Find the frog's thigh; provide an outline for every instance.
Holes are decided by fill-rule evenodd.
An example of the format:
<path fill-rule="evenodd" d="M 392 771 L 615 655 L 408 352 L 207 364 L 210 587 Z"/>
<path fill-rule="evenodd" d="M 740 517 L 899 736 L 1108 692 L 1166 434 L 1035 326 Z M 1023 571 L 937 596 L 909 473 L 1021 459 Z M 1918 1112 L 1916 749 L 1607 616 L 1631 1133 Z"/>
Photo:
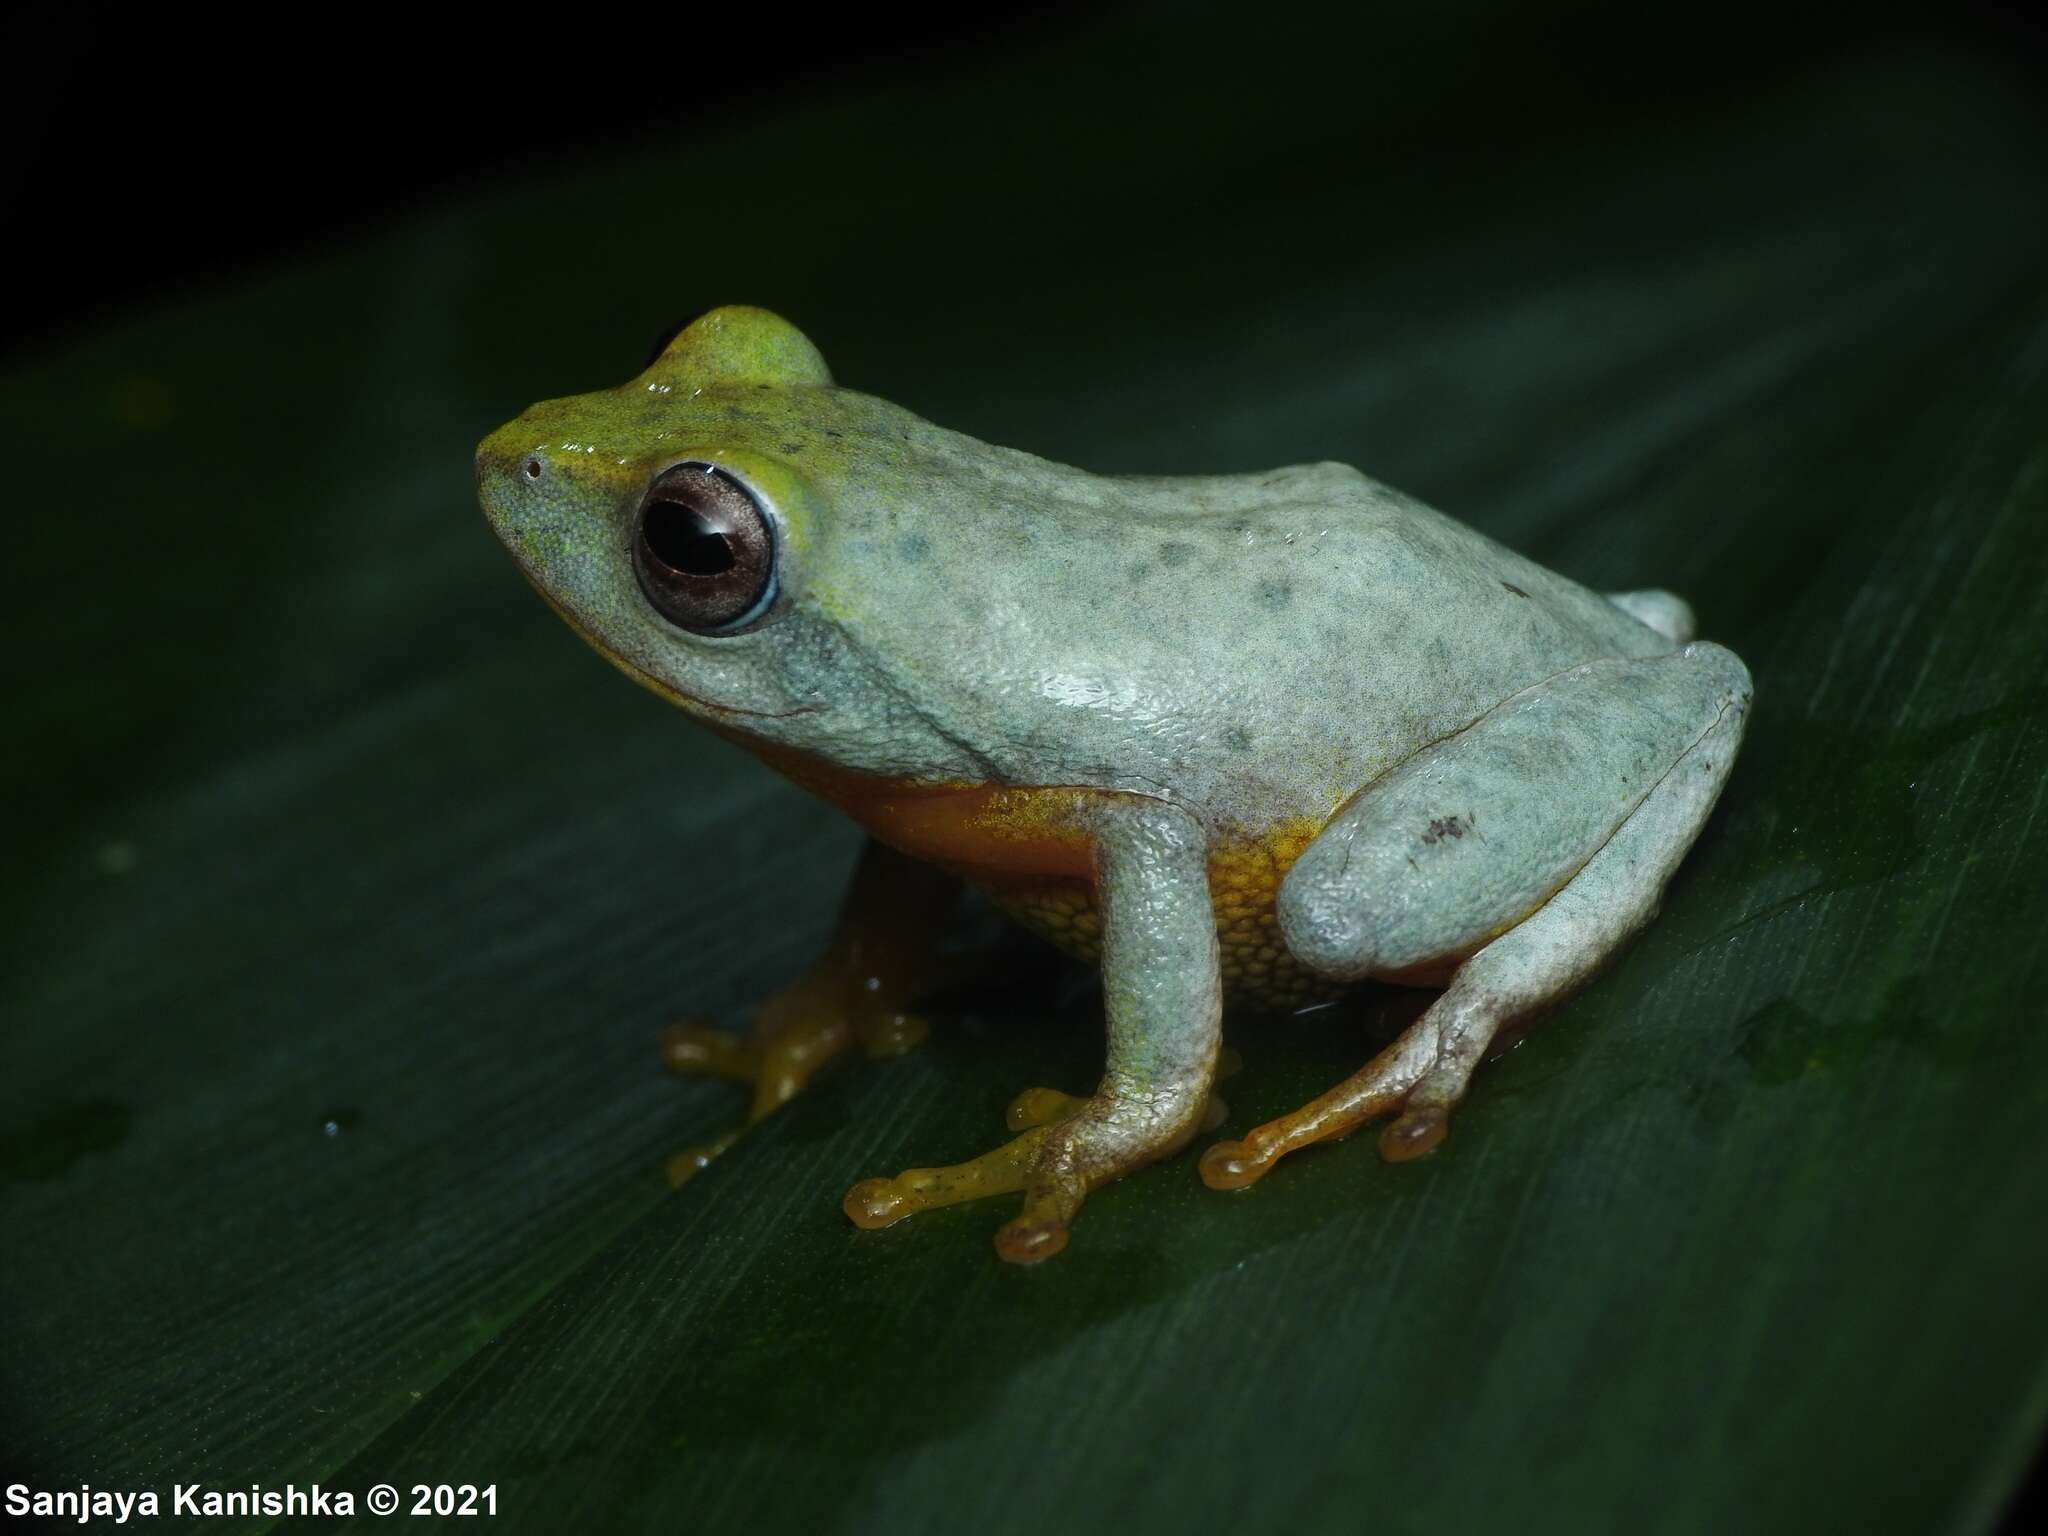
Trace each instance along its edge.
<path fill-rule="evenodd" d="M 1215 920 L 1207 883 L 1207 847 L 1201 831 L 1182 811 L 1156 803 L 1108 802 L 1099 809 L 1093 829 L 1103 930 L 1103 974 L 1108 1043 L 1106 1071 L 1094 1095 L 1083 1101 L 1041 1091 L 1025 1094 L 1012 1109 L 1012 1124 L 1029 1127 L 1007 1145 L 966 1163 L 864 1181 L 849 1191 L 842 1208 L 861 1227 L 887 1226 L 914 1212 L 995 1194 L 1022 1192 L 1021 1213 L 996 1234 L 997 1253 L 1011 1262 L 1035 1263 L 1062 1250 L 1070 1225 L 1090 1190 L 1183 1147 L 1201 1124 L 1217 1069 L 1220 1046 L 1221 988 Z"/>
<path fill-rule="evenodd" d="M 1738 659 L 1719 647 L 1701 644 L 1668 658 L 1617 664 L 1635 672 L 1659 711 L 1684 691 L 1670 687 L 1673 673 L 1689 673 L 1706 684 L 1686 741 L 1635 803 L 1539 908 L 1457 965 L 1445 994 L 1366 1068 L 1302 1109 L 1255 1129 L 1240 1142 L 1217 1143 L 1203 1156 L 1202 1177 L 1215 1188 L 1240 1188 L 1261 1176 L 1277 1158 L 1304 1145 L 1344 1134 L 1397 1107 L 1403 1114 L 1382 1138 L 1382 1152 L 1394 1160 L 1419 1155 L 1441 1139 L 1448 1110 L 1461 1097 L 1488 1044 L 1502 1025 L 1569 993 L 1654 915 L 1662 891 L 1708 815 L 1732 766 L 1750 700 L 1750 680 Z M 1412 888 L 1406 893 L 1431 909 L 1432 917 L 1413 929 L 1397 922 L 1351 929 L 1369 936 L 1365 948 L 1413 932 L 1434 935 L 1406 955 L 1457 943 L 1474 919 L 1470 900 Z M 1580 804 L 1605 805 L 1596 775 L 1634 760 L 1614 743 L 1580 742 L 1589 755 Z M 1588 690 L 1595 697 L 1609 695 L 1611 679 L 1601 678 Z M 1458 775 L 1446 772 L 1441 782 L 1458 786 Z"/>
<path fill-rule="evenodd" d="M 1718 645 L 1698 644 L 1654 658 L 1604 660 L 1580 666 L 1510 697 L 1465 730 L 1424 750 L 1373 784 L 1339 812 L 1292 866 L 1278 898 L 1278 922 L 1292 952 L 1309 967 L 1339 980 L 1440 974 L 1540 908 L 1603 846 L 1705 734 L 1748 699 L 1749 681 L 1740 661 Z"/>

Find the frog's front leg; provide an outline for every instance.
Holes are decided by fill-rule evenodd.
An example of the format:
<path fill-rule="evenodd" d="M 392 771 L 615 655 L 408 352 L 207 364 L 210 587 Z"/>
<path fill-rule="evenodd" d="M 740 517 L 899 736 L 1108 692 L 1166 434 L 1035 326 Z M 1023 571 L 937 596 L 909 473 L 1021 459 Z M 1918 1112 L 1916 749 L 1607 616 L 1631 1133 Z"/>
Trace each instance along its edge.
<path fill-rule="evenodd" d="M 670 1182 L 685 1182 L 732 1145 L 742 1131 L 793 1099 L 820 1069 L 858 1044 L 873 1058 L 887 1057 L 908 1050 L 925 1038 L 925 1024 L 909 1005 L 939 977 L 935 939 L 960 892 L 958 879 L 872 839 L 864 846 L 827 951 L 808 973 L 761 1004 L 748 1036 L 739 1036 L 699 1023 L 677 1024 L 664 1033 L 661 1052 L 670 1069 L 685 1075 L 724 1077 L 749 1086 L 752 1099 L 745 1124 L 668 1160 Z"/>
<path fill-rule="evenodd" d="M 1090 1190 L 1179 1150 L 1201 1126 L 1215 1076 L 1220 1045 L 1221 990 L 1216 932 L 1207 880 L 1207 840 L 1186 813 L 1160 803 L 1113 799 L 1096 811 L 1093 829 L 1103 948 L 1102 964 L 1108 1033 L 1107 1069 L 1094 1095 L 1077 1104 L 1040 1092 L 1021 1099 L 1012 1123 L 1058 1114 L 981 1158 L 949 1167 L 913 1170 L 855 1185 L 843 1202 L 848 1216 L 861 1227 L 884 1227 L 923 1209 L 1022 1190 L 1022 1210 L 995 1237 L 999 1256 L 1018 1263 L 1040 1262 L 1064 1248 L 1069 1226 Z"/>
<path fill-rule="evenodd" d="M 1290 948 L 1311 967 L 1340 979 L 1419 980 L 1449 972 L 1449 987 L 1425 1014 L 1359 1073 L 1296 1112 L 1207 1150 L 1200 1166 L 1205 1183 L 1227 1189 L 1248 1186 L 1290 1150 L 1347 1134 L 1380 1115 L 1399 1112 L 1379 1144 L 1390 1161 L 1416 1157 L 1441 1141 L 1448 1116 L 1499 1029 L 1574 990 L 1654 915 L 1664 887 L 1701 828 L 1731 768 L 1752 694 L 1749 675 L 1732 652 L 1702 642 L 1656 658 L 1593 662 L 1518 693 L 1462 732 L 1424 751 L 1355 798 L 1301 856 L 1283 884 L 1278 915 Z"/>

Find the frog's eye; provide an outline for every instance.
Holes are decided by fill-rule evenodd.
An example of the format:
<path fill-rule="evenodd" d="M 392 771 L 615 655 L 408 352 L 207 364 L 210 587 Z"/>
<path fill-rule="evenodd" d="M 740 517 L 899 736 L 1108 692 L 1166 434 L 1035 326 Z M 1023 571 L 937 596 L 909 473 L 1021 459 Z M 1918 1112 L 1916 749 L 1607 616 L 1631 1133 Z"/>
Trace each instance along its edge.
<path fill-rule="evenodd" d="M 699 633 L 733 632 L 766 611 L 773 598 L 775 541 L 769 520 L 751 494 L 733 476 L 704 463 L 684 463 L 667 470 L 654 480 L 636 515 L 632 546 L 633 566 L 643 593 L 663 616 L 680 627 Z"/>

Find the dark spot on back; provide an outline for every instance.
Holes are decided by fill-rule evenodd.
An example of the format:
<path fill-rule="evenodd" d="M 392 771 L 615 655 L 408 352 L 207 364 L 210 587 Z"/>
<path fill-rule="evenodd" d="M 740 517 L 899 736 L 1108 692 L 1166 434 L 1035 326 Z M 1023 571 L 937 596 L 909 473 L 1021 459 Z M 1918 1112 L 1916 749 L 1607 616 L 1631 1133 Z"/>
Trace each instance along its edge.
<path fill-rule="evenodd" d="M 1245 752 L 1251 749 L 1253 742 L 1251 734 L 1243 726 L 1231 725 L 1224 730 L 1222 739 L 1228 749 L 1238 752 Z"/>
<path fill-rule="evenodd" d="M 794 455 L 801 452 L 803 448 L 802 442 L 785 442 L 780 445 L 782 453 Z"/>
<path fill-rule="evenodd" d="M 1529 595 L 1526 591 L 1511 583 L 1504 580 L 1500 583 L 1508 593 L 1527 599 Z"/>
<path fill-rule="evenodd" d="M 1162 566 L 1168 569 L 1174 569 L 1186 565 L 1195 557 L 1196 551 L 1193 546 L 1175 541 L 1170 541 L 1159 545 L 1158 557 Z"/>
<path fill-rule="evenodd" d="M 1422 835 L 1422 841 L 1426 844 L 1435 844 L 1445 839 L 1462 838 L 1466 830 L 1466 825 L 1460 816 L 1454 815 L 1449 817 L 1432 819 Z"/>
<path fill-rule="evenodd" d="M 897 546 L 898 552 L 903 559 L 909 562 L 921 562 L 928 558 L 930 551 L 929 541 L 924 534 L 913 532 L 903 535 L 899 540 Z"/>
<path fill-rule="evenodd" d="M 1259 582 L 1256 589 L 1257 598 L 1261 605 L 1272 610 L 1284 609 L 1291 603 L 1294 589 L 1292 582 L 1283 578 L 1266 578 Z"/>

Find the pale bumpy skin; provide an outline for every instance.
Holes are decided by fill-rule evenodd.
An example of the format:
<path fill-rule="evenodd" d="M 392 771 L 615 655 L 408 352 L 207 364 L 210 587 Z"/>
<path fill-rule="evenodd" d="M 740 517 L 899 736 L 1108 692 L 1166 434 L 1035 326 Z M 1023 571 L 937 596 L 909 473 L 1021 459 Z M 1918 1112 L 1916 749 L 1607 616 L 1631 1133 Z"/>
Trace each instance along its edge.
<path fill-rule="evenodd" d="M 1208 478 L 1100 477 L 948 432 L 883 401 L 838 388 L 802 334 L 763 311 L 730 307 L 699 319 L 639 378 L 618 389 L 539 404 L 485 441 L 476 457 L 480 497 L 491 524 L 543 595 L 594 645 L 636 678 L 849 809 L 883 840 L 989 888 L 1084 953 L 1101 953 L 1109 1028 L 1108 1071 L 1094 1096 L 1012 1114 L 1025 1134 L 988 1159 L 859 1185 L 846 1204 L 863 1226 L 999 1188 L 1022 1189 L 1025 1211 L 997 1239 L 1003 1256 L 1028 1262 L 1057 1251 L 1087 1190 L 1186 1144 L 1210 1101 L 1225 989 L 1284 1000 L 1364 977 L 1449 984 L 1429 1013 L 1359 1075 L 1298 1113 L 1208 1150 L 1202 1176 L 1218 1188 L 1248 1184 L 1284 1152 L 1398 1109 L 1382 1149 L 1396 1157 L 1428 1149 L 1496 1031 L 1577 985 L 1645 921 L 1712 806 L 1739 744 L 1751 684 L 1736 656 L 1691 638 L 1691 612 L 1668 593 L 1595 594 L 1338 463 Z M 734 629 L 696 634 L 658 609 L 634 567 L 655 480 L 670 471 L 741 489 L 771 533 L 772 593 Z"/>

